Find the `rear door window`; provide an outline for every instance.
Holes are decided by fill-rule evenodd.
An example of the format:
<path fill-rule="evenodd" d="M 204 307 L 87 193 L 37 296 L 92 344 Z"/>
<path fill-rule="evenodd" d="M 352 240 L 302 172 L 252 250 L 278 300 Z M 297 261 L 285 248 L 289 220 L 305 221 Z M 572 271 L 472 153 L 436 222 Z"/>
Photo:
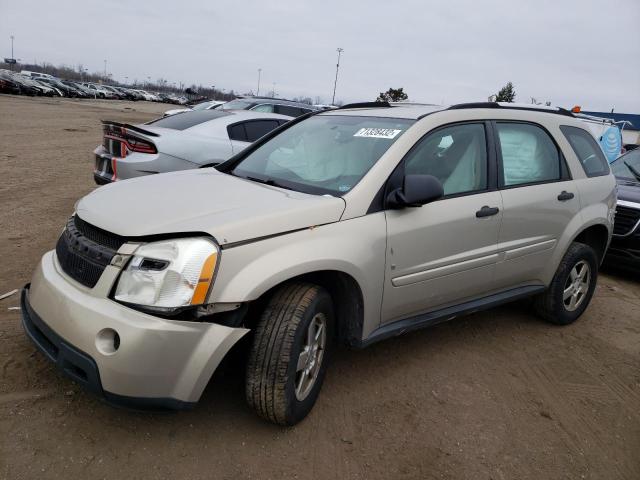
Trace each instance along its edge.
<path fill-rule="evenodd" d="M 605 156 L 597 142 L 590 133 L 580 128 L 568 126 L 560 126 L 561 130 L 570 144 L 574 152 L 578 158 L 585 172 L 588 177 L 600 176 L 609 174 L 610 168 Z"/>
<path fill-rule="evenodd" d="M 276 128 L 280 125 L 279 121 L 274 119 L 275 120 L 254 120 L 237 123 L 229 126 L 228 128 L 229 138 L 232 140 L 248 142 L 253 142 Z"/>
<path fill-rule="evenodd" d="M 540 127 L 532 124 L 520 123 L 497 122 L 496 125 L 501 153 L 501 186 L 508 187 L 530 184 L 560 181 L 562 177 L 562 158 L 556 145 L 547 132 Z"/>
<path fill-rule="evenodd" d="M 253 142 L 265 135 L 279 126 L 278 122 L 275 120 L 261 120 L 259 121 L 253 121 L 245 122 L 244 125 L 247 137 L 247 141 Z"/>

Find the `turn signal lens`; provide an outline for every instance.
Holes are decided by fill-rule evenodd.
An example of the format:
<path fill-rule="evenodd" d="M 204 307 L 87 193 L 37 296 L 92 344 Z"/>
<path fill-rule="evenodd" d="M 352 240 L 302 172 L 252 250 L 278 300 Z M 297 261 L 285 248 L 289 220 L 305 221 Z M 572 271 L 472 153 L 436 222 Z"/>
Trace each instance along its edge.
<path fill-rule="evenodd" d="M 204 303 L 212 281 L 217 261 L 217 253 L 212 253 L 207 259 L 204 264 L 196 287 L 191 302 L 192 305 L 199 305 Z"/>

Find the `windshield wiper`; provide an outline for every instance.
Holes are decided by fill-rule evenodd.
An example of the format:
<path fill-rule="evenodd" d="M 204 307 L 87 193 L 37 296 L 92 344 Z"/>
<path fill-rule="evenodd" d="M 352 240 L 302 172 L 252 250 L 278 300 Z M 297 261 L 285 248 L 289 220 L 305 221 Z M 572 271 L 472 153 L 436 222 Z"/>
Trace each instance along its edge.
<path fill-rule="evenodd" d="M 244 178 L 248 180 L 267 185 L 276 187 L 290 190 L 294 190 L 292 188 L 279 183 L 274 180 L 269 178 L 265 179 L 249 176 L 239 176 L 240 178 Z"/>
<path fill-rule="evenodd" d="M 631 173 L 635 176 L 636 180 L 640 181 L 640 172 L 637 170 L 631 165 L 626 161 L 623 161 L 624 165 L 629 169 Z"/>

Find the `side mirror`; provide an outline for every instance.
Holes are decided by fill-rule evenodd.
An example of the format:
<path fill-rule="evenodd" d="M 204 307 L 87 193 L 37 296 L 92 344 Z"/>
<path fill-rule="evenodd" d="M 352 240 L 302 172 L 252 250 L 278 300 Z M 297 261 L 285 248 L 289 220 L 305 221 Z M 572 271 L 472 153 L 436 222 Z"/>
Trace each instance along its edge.
<path fill-rule="evenodd" d="M 429 175 L 409 174 L 404 177 L 403 187 L 391 191 L 387 197 L 387 204 L 393 208 L 418 207 L 436 200 L 444 196 L 444 192 L 442 184 L 436 177 Z"/>

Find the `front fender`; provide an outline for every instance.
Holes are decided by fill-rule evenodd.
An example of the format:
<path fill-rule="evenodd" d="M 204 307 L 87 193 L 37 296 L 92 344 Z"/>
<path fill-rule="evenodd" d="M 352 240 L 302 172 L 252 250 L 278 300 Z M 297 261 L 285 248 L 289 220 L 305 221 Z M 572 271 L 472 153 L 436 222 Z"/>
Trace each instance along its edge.
<path fill-rule="evenodd" d="M 309 273 L 331 270 L 349 274 L 358 284 L 363 294 L 364 320 L 364 335 L 378 326 L 380 317 L 380 303 L 383 291 L 386 243 L 386 224 L 384 212 L 277 236 L 222 250 L 219 270 L 209 299 L 209 303 L 237 303 L 255 300 L 274 287 L 295 277 Z"/>

